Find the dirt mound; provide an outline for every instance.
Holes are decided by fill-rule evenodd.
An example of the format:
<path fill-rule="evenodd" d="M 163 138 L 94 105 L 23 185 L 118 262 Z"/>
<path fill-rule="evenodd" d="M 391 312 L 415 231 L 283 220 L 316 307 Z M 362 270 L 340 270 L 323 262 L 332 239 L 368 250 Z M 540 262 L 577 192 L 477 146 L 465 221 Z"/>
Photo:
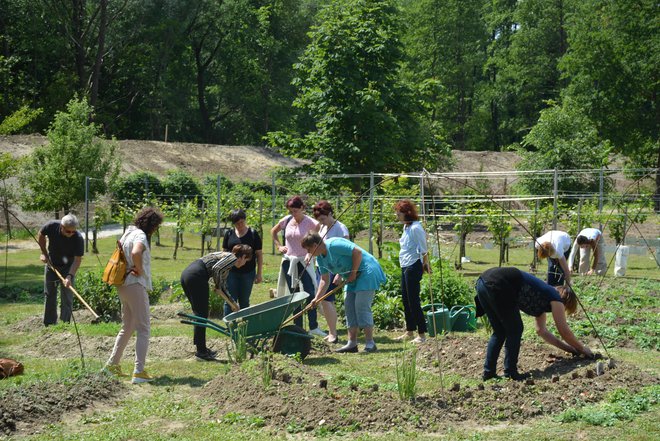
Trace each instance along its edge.
<path fill-rule="evenodd" d="M 85 409 L 95 402 L 107 401 L 113 401 L 124 388 L 118 381 L 106 375 L 100 374 L 87 374 L 76 378 L 53 382 L 41 382 L 22 388 L 4 390 L 0 392 L 0 434 L 10 435 L 17 430 L 28 431 L 47 424 L 58 422 L 66 412 Z"/>
<path fill-rule="evenodd" d="M 122 172 L 127 174 L 145 170 L 162 177 L 170 170 L 178 169 L 187 171 L 196 176 L 221 174 L 233 181 L 256 180 L 269 180 L 269 174 L 275 167 L 297 167 L 305 162 L 285 157 L 267 148 L 254 146 L 229 146 L 191 143 L 171 143 L 158 141 L 136 140 L 119 140 L 117 155 L 122 158 L 121 164 Z M 30 153 L 35 147 L 47 144 L 47 138 L 40 135 L 14 135 L 0 137 L 0 152 L 8 152 L 15 156 L 23 156 Z"/>
<path fill-rule="evenodd" d="M 615 368 L 609 369 L 606 362 L 602 375 L 595 374 L 596 362 L 556 354 L 545 345 L 525 342 L 521 352 L 521 371 L 532 373 L 532 379 L 522 382 L 503 380 L 482 383 L 477 380 L 481 374 L 486 339 L 464 336 L 460 338 L 448 337 L 442 342 L 440 361 L 444 378 L 459 376 L 466 380 L 461 383 L 446 384 L 439 390 L 423 394 L 414 402 L 403 402 L 392 385 L 367 384 L 350 376 L 325 377 L 314 369 L 289 358 L 274 356 L 272 381 L 269 387 L 264 386 L 259 361 L 231 368 L 226 374 L 211 381 L 205 387 L 205 391 L 222 413 L 247 415 L 264 419 L 264 423 L 277 429 L 292 432 L 322 431 L 343 433 L 360 431 L 377 432 L 392 430 L 435 430 L 449 420 L 468 424 L 497 422 L 526 423 L 531 418 L 558 414 L 564 409 L 600 401 L 611 391 L 622 387 L 634 392 L 647 385 L 657 384 L 658 378 L 620 361 Z M 419 348 L 418 369 L 439 373 L 435 345 L 431 342 Z"/>

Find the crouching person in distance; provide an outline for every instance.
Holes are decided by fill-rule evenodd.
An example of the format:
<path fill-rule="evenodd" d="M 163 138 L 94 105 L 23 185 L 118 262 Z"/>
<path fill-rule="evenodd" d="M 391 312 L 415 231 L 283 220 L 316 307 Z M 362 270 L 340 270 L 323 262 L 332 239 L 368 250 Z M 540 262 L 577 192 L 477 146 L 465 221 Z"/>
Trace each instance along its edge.
<path fill-rule="evenodd" d="M 209 315 L 209 279 L 212 278 L 215 284 L 215 289 L 221 291 L 227 298 L 231 298 L 227 285 L 227 279 L 232 268 L 239 268 L 246 264 L 252 257 L 253 252 L 250 246 L 243 244 L 232 247 L 232 252 L 216 252 L 208 254 L 190 264 L 182 273 L 180 281 L 185 294 L 191 304 L 194 315 L 207 319 Z M 214 361 L 216 352 L 209 349 L 206 345 L 206 327 L 195 326 L 193 342 L 196 347 L 196 357 L 201 360 Z"/>
<path fill-rule="evenodd" d="M 520 374 L 517 366 L 523 327 L 520 311 L 536 317 L 536 333 L 548 343 L 558 348 L 576 355 L 582 354 L 590 358 L 594 357 L 592 351 L 578 340 L 570 329 L 566 321 L 566 313 L 572 314 L 577 306 L 577 298 L 572 291 L 564 287 L 554 288 L 530 274 L 511 267 L 506 268 L 493 268 L 483 272 L 477 281 L 475 302 L 477 307 L 477 317 L 486 314 L 492 327 L 493 332 L 488 343 L 482 379 L 486 380 L 496 378 L 496 366 L 501 348 L 505 345 L 504 376 L 517 381 L 525 379 L 528 375 Z M 563 342 L 546 328 L 546 315 L 550 311 Z"/>

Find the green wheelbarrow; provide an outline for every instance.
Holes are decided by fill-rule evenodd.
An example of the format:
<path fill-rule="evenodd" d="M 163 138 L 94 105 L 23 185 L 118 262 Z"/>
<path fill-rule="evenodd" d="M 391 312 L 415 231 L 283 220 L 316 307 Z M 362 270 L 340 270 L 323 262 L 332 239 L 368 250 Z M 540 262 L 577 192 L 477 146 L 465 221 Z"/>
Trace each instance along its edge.
<path fill-rule="evenodd" d="M 178 312 L 178 316 L 185 318 L 180 322 L 189 325 L 206 327 L 229 337 L 236 341 L 239 335 L 237 331 L 239 325 L 245 326 L 244 335 L 249 346 L 258 351 L 262 349 L 266 343 L 272 339 L 271 350 L 287 355 L 299 354 L 303 359 L 308 355 L 311 349 L 311 336 L 301 327 L 294 325 L 285 326 L 280 329 L 281 324 L 310 296 L 305 292 L 298 292 L 281 297 L 231 313 L 223 318 L 224 325 L 217 323 L 205 318 Z"/>

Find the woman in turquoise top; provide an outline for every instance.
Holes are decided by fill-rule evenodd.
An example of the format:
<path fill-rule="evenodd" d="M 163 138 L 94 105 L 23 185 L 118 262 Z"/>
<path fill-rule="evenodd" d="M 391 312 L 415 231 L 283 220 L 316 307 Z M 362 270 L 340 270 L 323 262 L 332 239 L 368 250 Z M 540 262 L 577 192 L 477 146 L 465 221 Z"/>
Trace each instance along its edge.
<path fill-rule="evenodd" d="M 321 278 L 313 304 L 317 303 L 330 285 L 329 273 L 336 274 L 334 283 L 345 282 L 345 308 L 348 331 L 348 343 L 336 351 L 340 353 L 349 352 L 358 352 L 357 341 L 358 328 L 363 328 L 365 336 L 365 352 L 373 352 L 377 350 L 373 337 L 373 316 L 371 308 L 376 289 L 387 280 L 377 260 L 373 256 L 350 241 L 343 238 L 331 238 L 324 242 L 319 234 L 310 232 L 302 240 L 302 246 L 306 249 L 310 256 L 317 258 L 317 265 L 321 274 Z"/>

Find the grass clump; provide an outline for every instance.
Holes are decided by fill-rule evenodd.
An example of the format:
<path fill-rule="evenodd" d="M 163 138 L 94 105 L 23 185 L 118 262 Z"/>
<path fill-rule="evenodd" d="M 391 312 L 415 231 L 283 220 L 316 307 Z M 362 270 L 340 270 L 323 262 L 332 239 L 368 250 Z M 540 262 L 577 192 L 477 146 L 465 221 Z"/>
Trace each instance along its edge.
<path fill-rule="evenodd" d="M 405 349 L 395 356 L 395 361 L 397 384 L 397 388 L 400 398 L 405 401 L 413 401 L 416 397 L 418 373 L 416 368 L 417 354 L 417 349 L 414 347 L 410 349 Z"/>

